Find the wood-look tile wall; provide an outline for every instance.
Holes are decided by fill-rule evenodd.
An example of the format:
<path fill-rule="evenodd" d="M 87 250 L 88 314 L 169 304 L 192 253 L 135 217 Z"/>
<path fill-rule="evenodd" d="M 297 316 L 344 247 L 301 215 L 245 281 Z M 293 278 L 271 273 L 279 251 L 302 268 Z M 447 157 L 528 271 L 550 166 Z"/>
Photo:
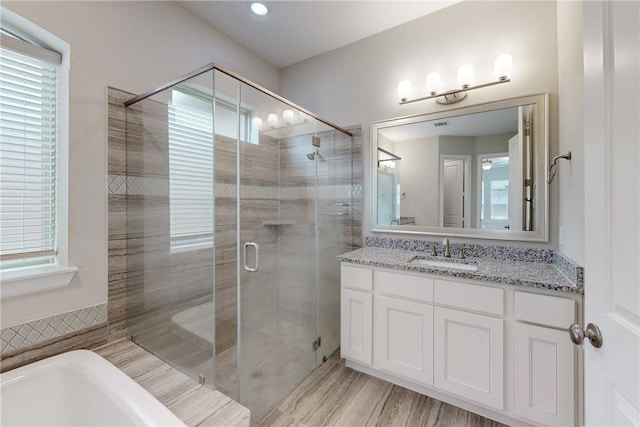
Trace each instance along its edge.
<path fill-rule="evenodd" d="M 70 349 L 91 348 L 130 335 L 155 329 L 156 336 L 167 333 L 171 317 L 176 313 L 211 302 L 215 291 L 216 334 L 216 354 L 235 347 L 237 332 L 237 257 L 236 141 L 216 136 L 215 265 L 210 249 L 171 254 L 169 250 L 169 179 L 167 111 L 165 105 L 150 100 L 136 104 L 127 110 L 122 103 L 135 95 L 124 91 L 108 88 L 108 301 L 106 322 L 74 330 L 37 344 L 16 350 L 6 345 L 0 356 L 2 372 Z M 243 143 L 241 147 L 242 240 L 260 240 L 263 267 L 258 284 L 253 276 L 242 277 L 247 292 L 241 297 L 255 325 L 274 316 L 279 306 L 291 307 L 310 296 L 308 287 L 298 286 L 314 266 L 312 261 L 314 230 L 315 164 L 305 157 L 312 150 L 309 136 L 280 140 L 262 134 L 258 145 Z M 318 171 L 320 266 L 330 266 L 336 263 L 334 253 L 339 253 L 361 246 L 361 134 L 359 128 L 352 128 L 353 139 L 333 130 L 319 133 L 322 143 Z M 320 268 L 321 284 L 338 282 L 337 268 Z M 263 226 L 263 220 L 291 219 L 297 224 L 284 234 L 285 227 Z M 295 268 L 283 275 L 277 261 L 286 263 L 295 256 L 298 261 Z M 315 312 L 315 306 L 291 314 L 304 322 L 309 313 Z"/>
<path fill-rule="evenodd" d="M 216 135 L 215 156 L 215 265 L 210 249 L 171 253 L 169 230 L 169 191 L 167 105 L 146 99 L 126 110 L 122 102 L 133 94 L 109 88 L 109 340 L 131 335 L 161 358 L 178 360 L 186 371 L 200 370 L 205 377 L 213 376 L 213 372 L 206 372 L 212 353 L 205 340 L 192 339 L 173 327 L 171 319 L 176 314 L 211 302 L 215 291 L 215 330 L 216 355 L 231 349 L 236 345 L 237 327 L 237 192 L 236 140 Z M 355 127 L 353 139 L 333 130 L 320 133 L 322 143 L 320 159 L 314 163 L 305 156 L 313 150 L 310 135 L 281 140 L 261 135 L 259 144 L 240 143 L 241 216 L 240 240 L 260 242 L 261 271 L 259 276 L 242 271 L 242 303 L 246 310 L 245 326 L 259 327 L 275 317 L 279 307 L 300 307 L 288 314 L 304 323 L 310 314 L 315 314 L 315 307 L 300 305 L 301 301 L 310 301 L 312 286 L 303 286 L 315 266 L 315 223 L 314 210 L 317 183 L 321 264 L 320 283 L 339 283 L 339 269 L 335 256 L 361 245 L 360 130 Z M 264 226 L 263 221 L 294 220 L 295 226 Z M 196 345 L 188 358 L 184 357 L 186 345 Z M 224 391 L 233 396 L 238 391 L 231 388 Z M 292 259 L 296 259 L 295 268 L 290 268 Z M 318 182 L 314 176 L 318 167 Z"/>
<path fill-rule="evenodd" d="M 310 135 L 278 140 L 262 134 L 258 145 L 242 143 L 240 156 L 241 202 L 241 241 L 260 241 L 262 266 L 260 277 L 248 274 L 241 277 L 247 288 L 243 301 L 256 324 L 273 317 L 278 306 L 301 306 L 276 299 L 279 272 L 286 270 L 290 283 L 306 283 L 295 279 L 296 274 L 306 276 L 314 267 L 314 219 L 315 163 L 305 157 L 313 148 Z M 112 224 L 115 229 L 129 234 L 109 233 L 111 251 L 126 248 L 126 260 L 117 258 L 122 252 L 114 253 L 113 268 L 109 271 L 110 285 L 119 290 L 123 279 L 128 282 L 126 312 L 130 334 L 135 334 L 166 322 L 176 313 L 212 299 L 211 250 L 202 250 L 173 254 L 169 253 L 168 193 L 109 195 L 114 222 L 126 220 L 127 225 Z M 354 139 L 334 130 L 319 133 L 322 143 L 318 167 L 320 246 L 327 259 L 322 259 L 320 265 L 332 265 L 336 268 L 323 269 L 323 280 L 339 282 L 336 255 L 360 245 L 361 182 L 359 173 L 361 145 L 359 128 L 354 128 Z M 236 219 L 236 141 L 216 135 L 215 159 L 216 207 L 216 249 L 215 276 L 217 343 L 216 353 L 235 345 L 235 329 L 237 324 Z M 114 117 L 122 118 L 127 113 L 126 141 L 129 150 L 122 150 L 122 129 L 113 127 L 113 148 L 110 139 L 109 174 L 154 179 L 157 185 L 168 191 L 168 183 L 157 184 L 168 180 L 168 140 L 166 105 L 150 100 L 140 102 L 125 111 L 115 111 L 117 102 L 132 95 L 110 89 Z M 289 219 L 296 221 L 294 233 L 283 233 L 281 228 L 262 225 L 263 221 Z M 279 293 L 290 298 L 310 300 L 307 286 L 297 292 Z M 296 268 L 277 264 L 277 260 L 291 260 L 296 255 Z M 309 306 L 299 315 L 304 316 L 313 311 Z M 258 278 L 264 285 L 251 284 Z M 124 307 L 120 299 L 115 306 Z M 121 215 L 124 207 L 128 215 Z M 125 320 L 121 315 L 118 322 Z"/>

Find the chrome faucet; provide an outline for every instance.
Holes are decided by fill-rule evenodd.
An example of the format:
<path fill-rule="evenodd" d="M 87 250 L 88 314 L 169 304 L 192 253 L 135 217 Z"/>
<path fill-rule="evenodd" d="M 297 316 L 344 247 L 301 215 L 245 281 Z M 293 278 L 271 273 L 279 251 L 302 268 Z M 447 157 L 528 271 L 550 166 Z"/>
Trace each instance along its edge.
<path fill-rule="evenodd" d="M 444 250 L 445 248 L 443 257 L 450 258 L 451 256 L 450 247 L 450 243 L 448 238 L 446 238 L 443 240 Z"/>

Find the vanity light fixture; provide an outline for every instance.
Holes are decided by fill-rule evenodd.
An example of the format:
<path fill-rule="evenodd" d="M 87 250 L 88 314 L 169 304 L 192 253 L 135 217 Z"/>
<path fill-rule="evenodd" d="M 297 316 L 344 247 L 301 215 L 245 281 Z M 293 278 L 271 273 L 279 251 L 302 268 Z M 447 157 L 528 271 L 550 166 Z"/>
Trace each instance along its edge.
<path fill-rule="evenodd" d="M 263 123 L 261 118 L 259 117 L 256 117 L 252 118 L 252 128 L 258 131 L 262 130 Z"/>
<path fill-rule="evenodd" d="M 260 16 L 264 16 L 268 14 L 269 10 L 265 3 L 257 1 L 255 1 L 250 3 L 250 9 L 253 14 Z"/>
<path fill-rule="evenodd" d="M 282 117 L 285 124 L 288 125 L 292 124 L 294 120 L 294 113 L 292 110 L 288 109 L 287 109 L 282 112 Z"/>
<path fill-rule="evenodd" d="M 511 55 L 504 54 L 497 57 L 494 66 L 494 72 L 496 80 L 486 83 L 474 85 L 474 74 L 472 65 L 468 64 L 463 65 L 459 68 L 457 77 L 458 81 L 459 89 L 453 89 L 442 92 L 441 89 L 440 73 L 429 73 L 426 80 L 426 87 L 428 96 L 410 99 L 411 93 L 411 82 L 408 80 L 402 80 L 398 86 L 398 93 L 400 100 L 399 105 L 435 98 L 437 103 L 445 105 L 456 103 L 461 101 L 466 98 L 468 91 L 499 84 L 510 82 L 510 76 L 512 69 L 512 60 Z"/>
<path fill-rule="evenodd" d="M 289 127 L 293 127 L 309 123 L 309 119 L 307 116 L 296 110 L 286 109 L 279 113 L 270 113 L 266 115 L 266 125 L 264 125 L 265 121 L 259 117 L 252 117 L 251 128 L 260 131 L 264 129 L 268 131 L 270 130 L 283 129 Z"/>
<path fill-rule="evenodd" d="M 401 101 L 406 101 L 411 95 L 411 82 L 408 80 L 403 80 L 399 82 L 398 87 L 398 94 L 400 97 Z"/>
<path fill-rule="evenodd" d="M 267 121 L 268 125 L 270 128 L 274 128 L 277 127 L 278 123 L 278 117 L 276 114 L 272 113 L 271 113 L 267 115 Z"/>

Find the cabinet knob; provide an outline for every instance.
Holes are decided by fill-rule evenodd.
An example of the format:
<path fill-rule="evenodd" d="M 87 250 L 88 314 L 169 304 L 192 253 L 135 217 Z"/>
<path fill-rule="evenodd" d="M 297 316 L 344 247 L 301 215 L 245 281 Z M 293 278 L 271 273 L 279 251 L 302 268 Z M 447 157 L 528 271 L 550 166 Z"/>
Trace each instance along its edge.
<path fill-rule="evenodd" d="M 572 324 L 568 329 L 571 339 L 576 345 L 581 345 L 585 337 L 589 340 L 589 341 L 594 347 L 599 348 L 602 346 L 603 340 L 602 334 L 598 326 L 592 323 L 589 323 L 584 331 L 582 326 L 578 324 Z"/>

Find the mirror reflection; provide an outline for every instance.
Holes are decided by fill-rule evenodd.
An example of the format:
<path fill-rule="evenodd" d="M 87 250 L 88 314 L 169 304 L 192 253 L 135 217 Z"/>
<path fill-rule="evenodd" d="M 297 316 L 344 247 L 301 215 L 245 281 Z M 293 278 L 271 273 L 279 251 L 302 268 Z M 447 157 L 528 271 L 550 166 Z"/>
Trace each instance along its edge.
<path fill-rule="evenodd" d="M 444 113 L 376 123 L 371 131 L 375 138 L 377 195 L 375 203 L 377 227 L 396 227 L 411 231 L 411 226 L 424 232 L 437 228 L 448 234 L 455 230 L 485 230 L 491 232 L 523 232 L 540 231 L 544 234 L 546 215 L 537 215 L 536 206 L 546 209 L 545 201 L 536 199 L 546 197 L 546 192 L 536 193 L 535 167 L 545 162 L 546 150 L 546 136 L 540 131 L 546 129 L 542 112 L 544 106 L 532 101 L 532 96 L 518 102 L 498 103 L 499 108 L 487 104 L 485 108 L 461 109 L 448 116 Z"/>

